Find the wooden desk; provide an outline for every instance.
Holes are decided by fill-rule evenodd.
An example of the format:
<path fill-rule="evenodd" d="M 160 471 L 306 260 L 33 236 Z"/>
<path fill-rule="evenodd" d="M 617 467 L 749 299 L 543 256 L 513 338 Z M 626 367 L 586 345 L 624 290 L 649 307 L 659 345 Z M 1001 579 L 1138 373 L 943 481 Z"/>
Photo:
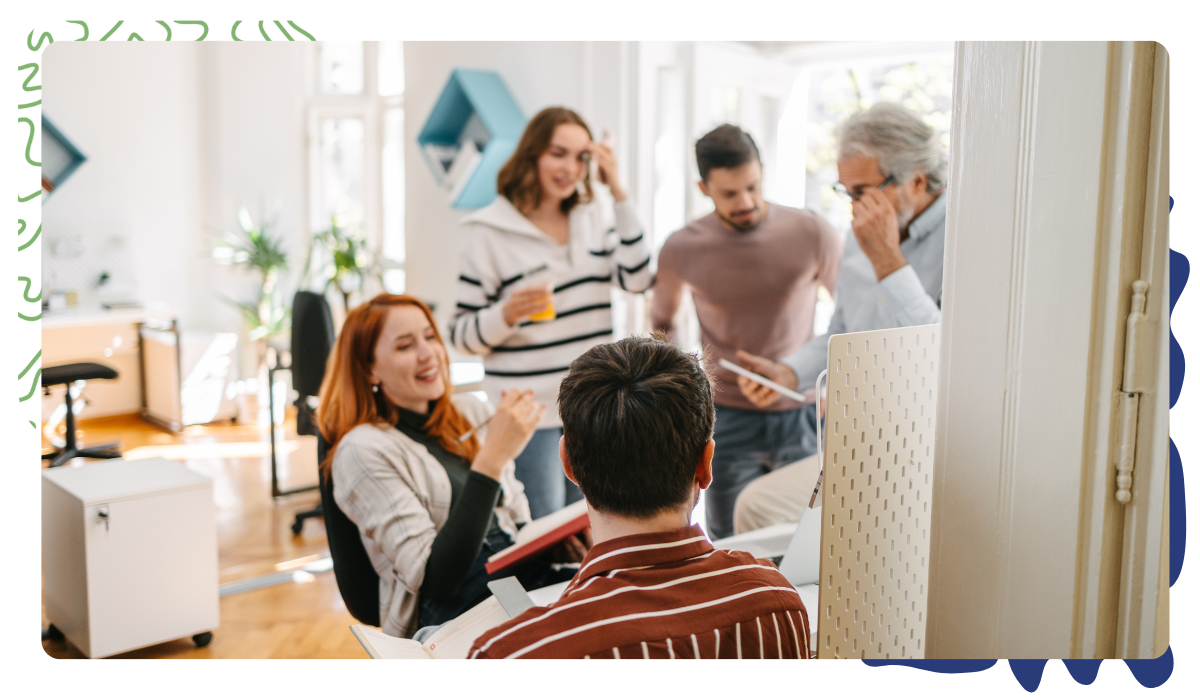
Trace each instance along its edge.
<path fill-rule="evenodd" d="M 44 313 L 42 324 L 42 367 L 78 362 L 96 362 L 113 367 L 119 374 L 118 380 L 90 382 L 85 390 L 90 404 L 82 417 L 91 418 L 137 413 L 152 422 L 172 430 L 181 430 L 179 337 L 176 313 L 141 309 L 106 310 L 99 306 Z M 55 387 L 51 396 L 43 398 L 42 420 L 46 421 L 55 408 L 64 402 L 63 387 Z"/>

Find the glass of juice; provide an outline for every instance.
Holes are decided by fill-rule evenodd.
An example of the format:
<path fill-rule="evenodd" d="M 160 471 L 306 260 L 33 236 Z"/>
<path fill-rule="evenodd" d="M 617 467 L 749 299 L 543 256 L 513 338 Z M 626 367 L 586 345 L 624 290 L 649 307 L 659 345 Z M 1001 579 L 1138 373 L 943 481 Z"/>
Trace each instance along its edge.
<path fill-rule="evenodd" d="M 553 288 L 553 283 L 548 264 L 542 264 L 526 272 L 524 276 L 526 284 L 525 286 L 532 287 L 536 286 L 549 285 Z M 530 320 L 537 322 L 549 321 L 556 318 L 556 312 L 553 300 L 553 295 L 551 295 L 551 299 L 547 309 L 541 313 L 530 316 Z"/>

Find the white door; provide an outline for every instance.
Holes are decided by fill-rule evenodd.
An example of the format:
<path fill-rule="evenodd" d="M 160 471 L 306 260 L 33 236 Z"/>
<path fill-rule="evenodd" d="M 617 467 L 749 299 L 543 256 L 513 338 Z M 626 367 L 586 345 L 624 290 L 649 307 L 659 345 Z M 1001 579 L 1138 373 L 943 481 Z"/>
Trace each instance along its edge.
<path fill-rule="evenodd" d="M 1153 43 L 964 42 L 957 45 L 943 305 L 943 326 L 933 495 L 927 656 L 931 658 L 1153 658 L 1165 649 L 1164 525 L 1167 467 L 1166 92 L 1166 51 Z M 1147 284 L 1145 317 L 1134 322 L 1137 350 L 1126 363 L 1128 322 L 1138 279 Z M 1128 503 L 1119 492 L 1118 463 L 1131 471 Z"/>

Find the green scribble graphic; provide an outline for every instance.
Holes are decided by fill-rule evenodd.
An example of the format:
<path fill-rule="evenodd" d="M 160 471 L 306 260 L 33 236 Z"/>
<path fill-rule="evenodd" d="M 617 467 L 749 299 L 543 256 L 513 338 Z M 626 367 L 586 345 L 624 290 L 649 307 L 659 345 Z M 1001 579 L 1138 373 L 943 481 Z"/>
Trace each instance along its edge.
<path fill-rule="evenodd" d="M 26 222 L 22 219 L 18 219 L 19 228 L 18 231 L 18 237 L 23 233 L 27 226 Z"/>
<path fill-rule="evenodd" d="M 263 21 L 259 21 L 258 26 L 260 33 L 266 41 L 273 41 L 267 34 L 265 30 Z"/>
<path fill-rule="evenodd" d="M 52 35 L 48 32 L 44 32 L 39 36 L 37 44 L 33 44 L 33 34 L 35 30 L 31 30 L 27 39 L 27 45 L 30 51 L 37 51 L 41 50 L 42 44 L 47 41 L 51 44 L 54 42 Z"/>
<path fill-rule="evenodd" d="M 123 20 L 116 23 L 106 34 L 101 37 L 100 41 L 105 41 L 123 24 Z"/>
<path fill-rule="evenodd" d="M 42 65 L 35 61 L 26 61 L 21 64 L 17 64 L 17 73 L 28 73 L 20 84 L 20 91 L 30 94 L 35 94 L 42 91 L 42 83 L 34 84 L 34 79 L 42 70 Z M 17 112 L 24 112 L 29 109 L 42 106 L 42 98 L 38 96 L 37 100 L 31 100 L 27 102 L 17 102 Z"/>
<path fill-rule="evenodd" d="M 277 20 L 273 20 L 274 23 L 279 29 L 287 39 L 289 41 L 294 41 L 294 39 L 287 31 L 282 24 Z"/>
<path fill-rule="evenodd" d="M 234 41 L 243 41 L 237 37 L 236 32 L 237 27 L 241 24 L 241 20 L 237 20 L 239 21 L 235 21 L 231 28 L 231 36 Z"/>
<path fill-rule="evenodd" d="M 135 40 L 140 41 L 145 41 L 135 31 L 128 36 L 127 41 L 131 41 Z"/>
<path fill-rule="evenodd" d="M 29 392 L 23 397 L 19 398 L 20 403 L 26 401 L 32 397 L 36 391 L 40 380 L 41 368 L 39 367 L 36 372 Z M 35 355 L 17 377 L 19 382 L 25 376 L 40 358 L 42 353 L 40 348 Z"/>
<path fill-rule="evenodd" d="M 33 244 L 37 240 L 40 235 L 42 226 L 39 224 L 38 228 L 30 240 L 23 244 L 19 246 L 17 252 L 21 252 Z M 21 232 L 24 230 L 24 222 L 25 221 L 21 220 L 22 226 Z"/>
<path fill-rule="evenodd" d="M 33 193 L 24 197 L 18 196 L 18 202 L 21 203 L 27 202 L 41 195 L 43 190 L 39 189 Z"/>
<path fill-rule="evenodd" d="M 42 303 L 42 285 L 37 285 L 37 294 L 30 294 L 30 289 L 34 288 L 34 279 L 28 275 L 17 275 L 17 281 L 18 285 L 22 286 L 22 291 L 20 291 L 20 299 L 31 306 L 36 306 Z"/>
<path fill-rule="evenodd" d="M 316 41 L 313 35 L 312 35 L 301 28 L 291 20 L 286 21 L 291 27 L 311 41 Z"/>
<path fill-rule="evenodd" d="M 19 123 L 23 122 L 29 124 L 29 134 L 25 150 L 25 159 L 27 163 L 36 167 L 41 167 L 41 162 L 34 161 L 31 156 L 31 151 L 36 131 L 36 127 L 31 119 L 24 117 L 19 117 L 18 120 Z"/>
<path fill-rule="evenodd" d="M 174 23 L 184 25 L 200 25 L 203 31 L 199 37 L 194 41 L 201 41 L 205 39 L 209 31 L 208 24 L 202 21 L 180 21 L 178 20 Z"/>
<path fill-rule="evenodd" d="M 36 321 L 41 319 L 42 315 L 40 312 L 35 316 L 27 316 L 18 312 L 18 316 L 21 320 L 30 321 Z"/>
<path fill-rule="evenodd" d="M 172 41 L 172 31 L 168 24 L 161 20 L 156 20 L 156 23 L 160 24 L 166 31 L 167 35 L 165 41 Z"/>
<path fill-rule="evenodd" d="M 37 425 L 34 421 L 30 420 L 29 422 L 32 428 L 37 429 Z"/>
<path fill-rule="evenodd" d="M 82 27 L 83 31 L 83 36 L 73 41 L 86 41 L 90 35 L 88 26 L 85 21 L 73 20 L 67 20 L 68 23 L 78 24 Z"/>

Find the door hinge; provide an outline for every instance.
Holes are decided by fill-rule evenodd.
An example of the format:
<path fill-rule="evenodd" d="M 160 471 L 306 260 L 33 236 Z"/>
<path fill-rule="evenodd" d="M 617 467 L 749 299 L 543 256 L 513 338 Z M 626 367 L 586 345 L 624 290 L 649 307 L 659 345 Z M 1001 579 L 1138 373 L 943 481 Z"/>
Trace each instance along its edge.
<path fill-rule="evenodd" d="M 1116 468 L 1118 472 L 1116 498 L 1121 504 L 1128 504 L 1132 497 L 1133 474 L 1136 451 L 1139 399 L 1148 389 L 1147 371 L 1144 363 L 1139 361 L 1139 354 L 1146 345 L 1146 333 L 1150 324 L 1146 314 L 1147 294 L 1149 286 L 1144 280 L 1134 281 L 1131 308 L 1127 320 L 1123 378 L 1119 401 L 1119 439 Z"/>

